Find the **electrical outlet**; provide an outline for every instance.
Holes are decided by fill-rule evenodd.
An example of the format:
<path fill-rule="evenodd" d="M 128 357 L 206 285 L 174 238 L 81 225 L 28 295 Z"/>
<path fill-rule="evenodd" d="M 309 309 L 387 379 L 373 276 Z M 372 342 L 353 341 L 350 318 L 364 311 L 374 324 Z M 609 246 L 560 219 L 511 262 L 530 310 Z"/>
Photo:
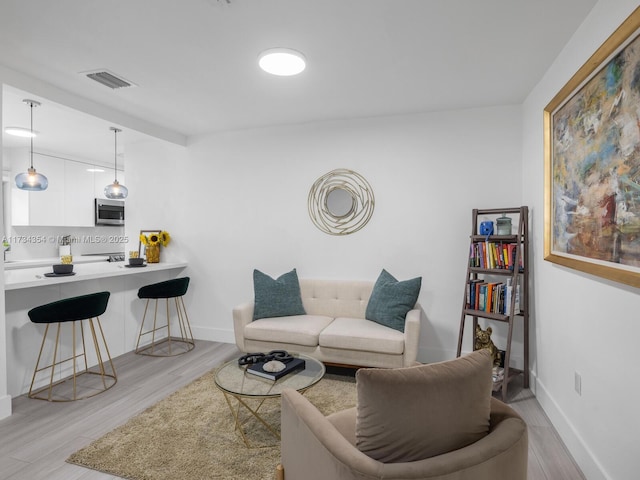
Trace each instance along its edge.
<path fill-rule="evenodd" d="M 578 395 L 581 395 L 582 385 L 581 376 L 578 372 L 574 372 L 574 386 L 575 390 Z"/>

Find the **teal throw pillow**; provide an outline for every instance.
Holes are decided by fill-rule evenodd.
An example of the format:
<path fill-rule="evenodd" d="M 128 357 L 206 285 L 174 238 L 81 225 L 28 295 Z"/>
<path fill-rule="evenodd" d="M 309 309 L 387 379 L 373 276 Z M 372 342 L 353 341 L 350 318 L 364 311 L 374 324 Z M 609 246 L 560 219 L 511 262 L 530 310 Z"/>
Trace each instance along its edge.
<path fill-rule="evenodd" d="M 383 269 L 376 282 L 369 300 L 365 314 L 367 319 L 400 331 L 404 333 L 405 320 L 406 314 L 413 309 L 417 301 L 421 286 L 421 277 L 416 278 L 404 281 L 399 281 Z"/>
<path fill-rule="evenodd" d="M 302 303 L 300 288 L 298 279 L 296 269 L 293 270 L 280 276 L 275 280 L 269 276 L 257 270 L 253 271 L 254 289 L 254 310 L 253 319 L 299 315 L 303 315 L 306 313 Z"/>

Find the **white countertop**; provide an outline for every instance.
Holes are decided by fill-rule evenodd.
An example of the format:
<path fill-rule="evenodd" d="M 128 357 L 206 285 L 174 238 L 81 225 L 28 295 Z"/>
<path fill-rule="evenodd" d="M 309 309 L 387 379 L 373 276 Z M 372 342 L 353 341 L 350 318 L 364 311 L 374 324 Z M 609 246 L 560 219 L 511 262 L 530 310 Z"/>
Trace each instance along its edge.
<path fill-rule="evenodd" d="M 5 270 L 5 291 L 74 282 L 118 276 L 145 273 L 164 270 L 183 268 L 187 266 L 187 262 L 162 262 L 154 264 L 148 264 L 144 267 L 127 267 L 127 262 L 109 262 L 105 261 L 76 264 L 74 256 L 74 269 L 75 275 L 52 277 L 45 277 L 44 274 L 52 272 L 51 264 L 44 266 L 11 270 Z"/>
<path fill-rule="evenodd" d="M 60 263 L 60 257 L 51 257 L 47 258 L 41 258 L 21 260 L 9 260 L 4 262 L 4 269 L 9 270 L 29 268 L 38 267 L 49 266 Z M 108 261 L 109 257 L 107 256 L 95 255 L 73 255 L 73 264 L 87 263 L 104 262 Z"/>

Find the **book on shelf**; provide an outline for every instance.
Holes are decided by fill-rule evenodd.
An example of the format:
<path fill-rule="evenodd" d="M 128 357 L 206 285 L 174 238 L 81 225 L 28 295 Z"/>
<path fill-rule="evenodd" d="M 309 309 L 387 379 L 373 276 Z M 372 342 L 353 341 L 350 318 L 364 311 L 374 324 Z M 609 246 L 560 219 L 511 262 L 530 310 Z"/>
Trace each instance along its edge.
<path fill-rule="evenodd" d="M 482 242 L 473 242 L 470 248 L 469 261 L 469 265 L 474 268 L 491 269 L 508 269 L 513 270 L 516 259 L 518 244 L 514 243 L 484 241 Z M 523 268 L 522 255 L 520 254 L 519 265 L 520 272 Z"/>
<path fill-rule="evenodd" d="M 294 359 L 286 363 L 284 369 L 278 372 L 268 372 L 263 369 L 265 362 L 262 362 L 249 365 L 246 371 L 251 374 L 272 380 L 276 380 L 294 371 L 305 368 L 305 360 L 300 358 L 294 358 Z"/>
<path fill-rule="evenodd" d="M 486 288 L 485 303 L 483 311 L 490 312 L 491 310 L 493 300 L 494 288 L 495 283 L 488 283 Z"/>
<path fill-rule="evenodd" d="M 487 311 L 494 313 L 503 313 L 501 309 L 502 301 L 501 302 L 504 283 L 500 282 L 491 284 L 491 302 L 490 307 Z"/>
<path fill-rule="evenodd" d="M 488 242 L 485 242 L 486 260 L 486 268 L 495 268 L 495 262 L 493 256 L 493 244 Z"/>
<path fill-rule="evenodd" d="M 492 313 L 508 315 L 512 295 L 511 278 L 506 283 L 500 282 L 487 282 L 482 279 L 470 279 L 467 285 L 466 300 L 467 308 Z M 515 307 L 519 309 L 519 303 Z"/>
<path fill-rule="evenodd" d="M 477 302 L 478 294 L 478 286 L 485 282 L 481 279 L 471 279 L 467 285 L 468 289 L 468 293 L 467 302 L 468 308 L 477 309 L 478 300 Z"/>
<path fill-rule="evenodd" d="M 515 294 L 513 288 L 511 279 L 507 280 L 505 299 L 505 314 L 509 314 L 512 302 L 515 302 L 514 311 L 516 314 L 520 312 L 520 285 L 518 284 L 515 290 Z"/>
<path fill-rule="evenodd" d="M 479 310 L 483 311 L 485 310 L 487 291 L 487 285 L 488 284 L 484 283 L 478 285 L 478 294 L 477 305 L 476 309 Z"/>

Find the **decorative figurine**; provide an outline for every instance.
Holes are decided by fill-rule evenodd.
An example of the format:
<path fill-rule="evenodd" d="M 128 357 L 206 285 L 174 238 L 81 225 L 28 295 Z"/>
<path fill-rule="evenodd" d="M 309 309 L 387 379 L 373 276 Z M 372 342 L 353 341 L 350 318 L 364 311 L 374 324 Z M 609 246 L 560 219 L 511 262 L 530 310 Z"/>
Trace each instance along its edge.
<path fill-rule="evenodd" d="M 491 326 L 486 328 L 488 329 L 484 330 L 477 324 L 475 333 L 474 350 L 484 349 L 488 349 L 491 355 L 493 360 L 493 364 L 494 368 L 499 367 L 501 362 L 501 354 L 491 339 L 492 330 Z"/>

